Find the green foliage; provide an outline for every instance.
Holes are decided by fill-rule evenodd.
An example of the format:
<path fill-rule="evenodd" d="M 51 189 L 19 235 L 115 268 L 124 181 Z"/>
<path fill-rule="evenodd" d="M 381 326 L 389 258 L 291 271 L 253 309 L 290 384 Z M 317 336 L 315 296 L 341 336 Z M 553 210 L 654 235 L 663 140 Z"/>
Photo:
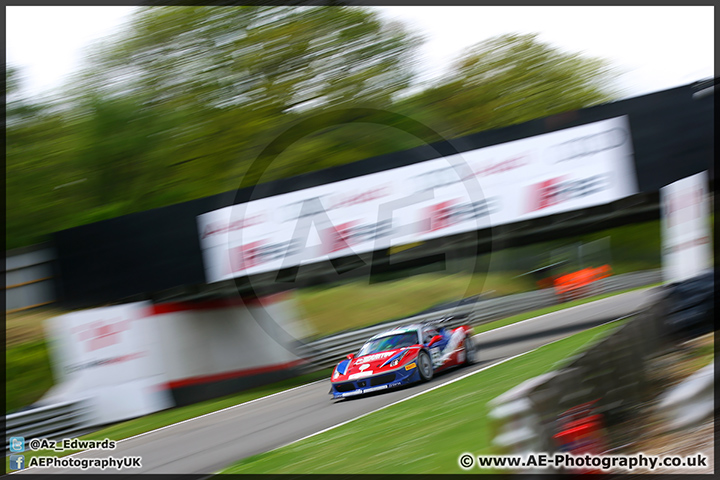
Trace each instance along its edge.
<path fill-rule="evenodd" d="M 148 8 L 139 10 L 122 36 L 96 53 L 92 66 L 93 75 L 87 78 L 101 91 L 119 93 L 130 92 L 146 94 L 153 103 L 168 103 L 181 108 L 191 107 L 259 109 L 264 117 L 279 115 L 307 102 L 334 106 L 363 102 L 387 105 L 394 93 L 405 88 L 413 75 L 406 66 L 417 43 L 404 29 L 382 23 L 376 14 L 367 10 L 343 7 L 246 7 L 224 8 L 198 7 Z"/>
<path fill-rule="evenodd" d="M 662 263 L 661 250 L 662 241 L 660 220 L 631 224 L 584 236 L 582 240 L 587 242 L 610 236 L 611 256 L 613 268 L 616 274 L 642 269 L 660 268 Z"/>
<path fill-rule="evenodd" d="M 605 61 L 564 52 L 550 45 L 540 42 L 534 34 L 522 35 L 503 35 L 481 42 L 456 61 L 453 69 L 441 83 L 408 99 L 402 104 L 405 110 L 437 124 L 442 134 L 448 137 L 456 137 L 494 128 L 498 128 L 614 100 L 616 95 L 612 88 L 612 71 Z"/>
<path fill-rule="evenodd" d="M 6 412 L 11 412 L 17 409 L 31 404 L 39 399 L 53 384 L 51 368 L 47 348 L 45 341 L 34 341 L 10 347 L 6 350 Z"/>
<path fill-rule="evenodd" d="M 459 60 L 449 76 L 428 89 L 413 89 L 415 52 L 423 40 L 401 24 L 384 22 L 373 10 L 351 7 L 150 7 L 138 9 L 126 27 L 90 50 L 84 69 L 76 75 L 58 99 L 38 104 L 19 97 L 20 74 L 12 65 L 6 69 L 7 104 L 7 248 L 13 248 L 46 240 L 51 232 L 117 216 L 232 190 L 241 186 L 270 181 L 421 145 L 427 136 L 420 131 L 428 127 L 446 139 L 486 129 L 495 128 L 611 100 L 610 71 L 603 62 L 560 51 L 538 41 L 534 35 L 507 35 L 484 41 Z M 331 123 L 290 145 L 263 174 L 250 168 L 253 162 L 278 136 L 303 122 L 322 117 Z M 380 125 L 357 108 L 393 112 Z"/>

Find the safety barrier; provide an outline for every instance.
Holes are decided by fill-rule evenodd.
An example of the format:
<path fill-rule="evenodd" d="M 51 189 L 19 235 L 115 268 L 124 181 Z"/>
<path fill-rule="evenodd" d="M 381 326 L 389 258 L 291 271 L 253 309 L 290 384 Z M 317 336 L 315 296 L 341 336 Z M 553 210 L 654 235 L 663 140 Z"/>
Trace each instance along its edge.
<path fill-rule="evenodd" d="M 6 450 L 10 437 L 39 438 L 57 438 L 77 432 L 87 427 L 87 404 L 81 400 L 40 407 L 12 414 L 6 416 Z"/>

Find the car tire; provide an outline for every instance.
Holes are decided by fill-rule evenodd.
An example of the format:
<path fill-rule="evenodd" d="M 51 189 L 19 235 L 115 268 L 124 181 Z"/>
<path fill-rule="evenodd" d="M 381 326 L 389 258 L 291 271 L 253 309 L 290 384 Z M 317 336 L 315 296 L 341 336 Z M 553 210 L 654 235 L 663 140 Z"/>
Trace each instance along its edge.
<path fill-rule="evenodd" d="M 421 381 L 426 382 L 432 379 L 434 371 L 432 362 L 429 355 L 426 351 L 422 350 L 418 355 L 416 362 Z"/>
<path fill-rule="evenodd" d="M 476 360 L 476 349 L 473 341 L 471 337 L 466 337 L 464 340 L 463 345 L 465 352 L 465 360 L 463 364 L 466 366 L 469 366 L 474 364 Z"/>

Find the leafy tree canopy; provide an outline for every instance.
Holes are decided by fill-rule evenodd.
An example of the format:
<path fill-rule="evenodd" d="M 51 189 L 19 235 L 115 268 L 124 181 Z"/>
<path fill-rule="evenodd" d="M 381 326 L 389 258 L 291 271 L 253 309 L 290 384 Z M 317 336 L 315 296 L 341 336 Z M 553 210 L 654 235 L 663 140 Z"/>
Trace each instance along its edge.
<path fill-rule="evenodd" d="M 231 190 L 241 185 L 281 178 L 421 145 L 423 140 L 403 132 L 420 122 L 448 139 L 613 100 L 612 71 L 606 62 L 563 51 L 542 42 L 534 35 L 505 35 L 482 42 L 457 59 L 449 73 L 431 87 L 413 91 L 415 55 L 422 39 L 402 25 L 386 23 L 372 10 L 350 7 L 151 7 L 138 9 L 124 30 L 92 50 L 86 67 L 74 78 L 57 104 L 33 103 L 17 96 L 19 76 L 17 70 L 6 67 L 7 109 L 7 248 L 41 242 L 52 231 Z M 287 129 L 305 119 L 335 111 L 338 124 L 303 138 L 278 157 L 261 178 L 247 176 L 248 168 L 261 151 Z M 344 117 L 344 107 L 369 107 L 401 114 L 384 127 Z"/>
<path fill-rule="evenodd" d="M 412 77 L 410 65 L 419 40 L 400 25 L 383 23 L 376 14 L 368 10 L 345 7 L 247 7 L 172 7 L 139 9 L 122 36 L 98 51 L 91 63 L 90 78 L 94 84 L 119 93 L 135 93 L 154 102 L 167 102 L 215 107 L 242 107 L 262 110 L 266 114 L 279 114 L 304 105 L 333 106 L 363 102 L 381 105 L 389 105 L 394 94 L 407 87 Z"/>
<path fill-rule="evenodd" d="M 606 61 L 563 51 L 539 40 L 536 34 L 509 34 L 491 38 L 476 45 L 455 61 L 451 71 L 435 87 L 427 89 L 405 102 L 406 108 L 428 118 L 436 118 L 442 123 L 439 127 L 446 136 L 455 137 L 493 128 L 497 128 L 611 101 L 617 98 L 618 93 L 613 87 L 614 71 Z"/>

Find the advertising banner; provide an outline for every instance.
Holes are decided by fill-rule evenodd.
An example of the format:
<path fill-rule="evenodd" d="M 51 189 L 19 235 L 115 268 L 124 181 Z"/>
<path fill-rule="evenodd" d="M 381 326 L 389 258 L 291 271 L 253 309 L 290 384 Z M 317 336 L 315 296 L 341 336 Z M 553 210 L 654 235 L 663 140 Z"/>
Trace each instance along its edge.
<path fill-rule="evenodd" d="M 362 176 L 223 208 L 198 216 L 198 227 L 208 283 L 402 245 L 603 204 L 637 193 L 630 132 L 627 116 L 614 118 Z"/>
<path fill-rule="evenodd" d="M 45 406 L 67 401 L 84 400 L 88 406 L 87 425 L 100 425 L 137 417 L 176 406 L 188 404 L 233 393 L 250 387 L 298 374 L 296 369 L 307 362 L 297 351 L 299 338 L 307 338 L 310 334 L 298 312 L 296 301 L 292 296 L 279 294 L 246 301 L 239 297 L 201 302 L 139 302 L 75 312 L 49 319 L 46 324 L 56 384 L 41 401 Z"/>
<path fill-rule="evenodd" d="M 694 277 L 711 268 L 711 255 L 709 223 L 708 178 L 707 171 L 677 181 L 660 189 L 660 195 L 662 218 L 662 247 L 663 275 L 665 283 L 675 283 Z"/>
<path fill-rule="evenodd" d="M 155 323 L 148 318 L 151 306 L 149 301 L 126 304 L 75 312 L 49 319 L 46 326 L 52 346 L 51 351 L 57 384 L 64 385 L 63 394 L 74 400 L 80 397 L 89 399 L 91 424 L 103 424 L 143 415 L 173 406 L 172 399 L 166 389 L 167 380 Z"/>

